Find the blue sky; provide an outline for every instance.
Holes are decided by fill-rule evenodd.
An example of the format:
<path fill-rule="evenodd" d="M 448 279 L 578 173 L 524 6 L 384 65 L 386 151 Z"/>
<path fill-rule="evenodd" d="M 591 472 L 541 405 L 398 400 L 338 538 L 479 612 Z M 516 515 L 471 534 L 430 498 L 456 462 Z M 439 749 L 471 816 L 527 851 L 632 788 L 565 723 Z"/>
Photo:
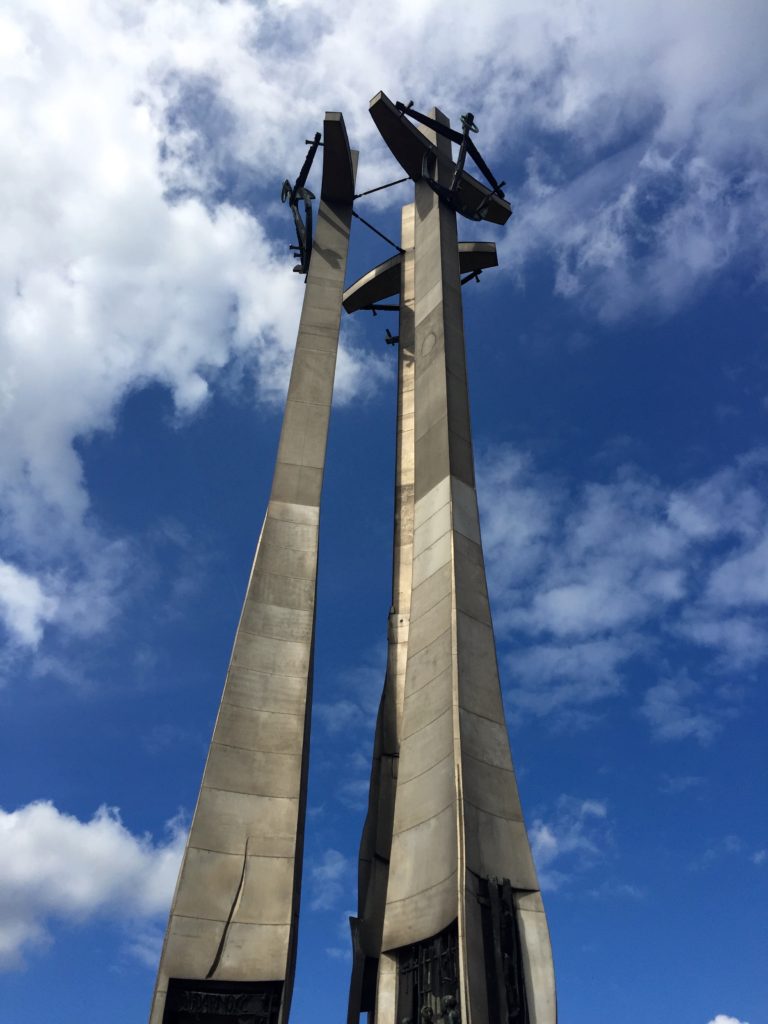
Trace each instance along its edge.
<path fill-rule="evenodd" d="M 768 862 L 764 683 L 768 653 L 768 359 L 765 348 L 768 88 L 763 69 L 768 10 L 760 1 L 567 0 L 555 5 L 434 2 L 340 5 L 330 12 L 310 3 L 30 1 L 0 11 L 0 74 L 3 79 L 0 274 L 0 639 L 0 1024 L 54 1016 L 62 1024 L 104 1017 L 126 1024 L 146 1017 L 167 910 L 269 487 L 302 290 L 287 249 L 293 228 L 278 196 L 283 177 L 294 175 L 325 110 L 341 109 L 360 157 L 360 189 L 401 176 L 367 114 L 368 99 L 381 89 L 424 110 L 435 103 L 454 119 L 471 108 L 481 128 L 478 145 L 508 189 L 516 214 L 504 230 L 463 223 L 461 237 L 496 240 L 502 265 L 465 289 L 466 334 L 483 531 L 512 746 L 552 930 L 562 1020 L 571 1023 L 759 1024 L 768 1018 L 765 921 Z M 363 818 L 374 715 L 383 678 L 390 581 L 395 360 L 383 337 L 394 318 L 359 314 L 344 323 L 324 493 L 311 773 L 300 953 L 293 1022 L 343 1020 L 357 844 Z M 407 184 L 361 202 L 359 211 L 395 238 Z M 350 281 L 392 252 L 357 223 L 350 256 Z"/>

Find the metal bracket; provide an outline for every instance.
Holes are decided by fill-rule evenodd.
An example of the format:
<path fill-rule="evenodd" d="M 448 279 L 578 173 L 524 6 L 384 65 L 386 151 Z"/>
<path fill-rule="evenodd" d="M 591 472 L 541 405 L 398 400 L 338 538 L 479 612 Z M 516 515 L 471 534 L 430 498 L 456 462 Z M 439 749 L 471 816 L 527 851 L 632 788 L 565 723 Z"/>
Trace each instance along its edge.
<path fill-rule="evenodd" d="M 367 311 L 371 311 L 374 317 L 379 312 L 387 311 L 388 312 L 399 312 L 400 306 L 395 304 L 377 303 L 373 303 L 361 307 L 362 310 Z"/>
<path fill-rule="evenodd" d="M 293 186 L 287 178 L 282 184 L 281 199 L 283 203 L 288 202 L 293 216 L 298 245 L 289 245 L 299 263 L 292 269 L 297 273 L 307 274 L 311 256 L 313 236 L 313 225 L 312 202 L 316 197 L 306 186 L 306 180 L 318 148 L 323 145 L 321 141 L 321 133 L 317 132 L 312 140 L 305 140 L 310 147 L 298 176 Z M 304 220 L 299 209 L 300 202 L 304 204 Z"/>

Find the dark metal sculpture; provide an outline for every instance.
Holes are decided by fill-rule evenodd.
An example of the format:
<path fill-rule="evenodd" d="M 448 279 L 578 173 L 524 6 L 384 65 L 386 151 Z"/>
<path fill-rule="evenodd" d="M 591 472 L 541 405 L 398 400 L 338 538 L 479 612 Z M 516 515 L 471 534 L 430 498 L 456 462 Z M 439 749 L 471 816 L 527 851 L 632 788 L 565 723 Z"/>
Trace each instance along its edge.
<path fill-rule="evenodd" d="M 281 199 L 283 203 L 288 202 L 293 216 L 298 244 L 290 246 L 299 262 L 293 269 L 296 273 L 307 274 L 312 251 L 313 227 L 312 202 L 316 197 L 306 186 L 306 181 L 318 148 L 322 145 L 321 133 L 317 132 L 312 141 L 306 140 L 309 148 L 298 177 L 292 186 L 288 178 L 282 184 Z M 304 205 L 304 221 L 298 207 L 302 201 Z"/>
<path fill-rule="evenodd" d="M 446 187 L 435 180 L 434 172 L 429 174 L 429 154 L 425 154 L 422 167 L 422 176 L 446 204 L 458 213 L 472 220 L 484 220 L 491 199 L 494 195 L 504 200 L 503 186 L 505 182 L 498 182 L 481 156 L 470 135 L 478 133 L 479 129 L 471 111 L 461 116 L 462 131 L 459 132 L 420 112 L 413 109 L 413 101 L 406 105 L 398 101 L 395 105 L 401 116 L 407 116 L 433 130 L 440 135 L 459 145 L 459 152 L 450 186 Z M 462 194 L 463 174 L 467 154 L 470 155 L 490 186 L 491 192 L 479 206 L 466 203 Z"/>
<path fill-rule="evenodd" d="M 438 935 L 432 938 L 401 949 L 398 954 L 398 971 L 399 975 L 397 1021 L 410 1019 L 415 1024 L 426 1024 L 430 1022 L 451 1022 L 460 1020 L 457 1009 L 459 978 L 457 931 L 455 923 Z"/>
<path fill-rule="evenodd" d="M 508 879 L 480 879 L 479 892 L 483 929 L 489 1010 L 492 1019 L 504 1024 L 529 1024 L 530 1019 L 528 1001 L 526 993 L 523 957 L 518 916 L 513 889 Z"/>
<path fill-rule="evenodd" d="M 277 1024 L 282 986 L 280 982 L 219 982 L 171 979 L 169 986 L 164 1019 L 172 1024 Z"/>

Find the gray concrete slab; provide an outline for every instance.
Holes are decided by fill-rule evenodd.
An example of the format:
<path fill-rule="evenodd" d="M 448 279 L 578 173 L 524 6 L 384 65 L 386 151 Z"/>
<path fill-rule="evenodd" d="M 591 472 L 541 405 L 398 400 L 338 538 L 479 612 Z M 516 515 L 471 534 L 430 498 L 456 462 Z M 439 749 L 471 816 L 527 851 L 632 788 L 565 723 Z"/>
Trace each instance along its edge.
<path fill-rule="evenodd" d="M 455 215 L 419 175 L 424 151 L 435 155 L 438 181 L 447 185 L 453 168 L 448 140 L 414 127 L 381 94 L 372 101 L 371 112 L 397 158 L 415 179 L 413 266 L 414 329 L 414 525 L 411 610 L 399 757 L 382 945 L 378 982 L 382 997 L 377 1000 L 374 1024 L 399 1024 L 393 1015 L 397 985 L 392 979 L 391 960 L 401 946 L 428 940 L 454 921 L 458 927 L 461 1017 L 464 1024 L 488 1024 L 487 973 L 477 900 L 477 879 L 508 879 L 514 888 L 538 899 L 519 907 L 528 990 L 538 1024 L 555 1024 L 553 968 L 538 884 L 521 809 L 504 714 L 483 557 L 475 485 Z M 375 273 L 348 297 L 355 302 L 377 286 Z"/>
<path fill-rule="evenodd" d="M 346 312 L 351 313 L 364 309 L 373 303 L 385 302 L 400 293 L 401 277 L 401 256 L 397 254 L 372 269 L 347 288 L 343 295 L 343 305 Z M 462 275 L 487 269 L 498 266 L 495 242 L 458 242 L 460 271 Z"/>
<path fill-rule="evenodd" d="M 389 874 L 389 860 L 394 824 L 395 789 L 398 777 L 407 657 L 411 615 L 414 516 L 413 351 L 413 206 L 405 206 L 402 213 L 401 244 L 405 254 L 394 263 L 399 280 L 397 287 L 400 297 L 400 319 L 398 355 L 395 484 L 395 515 L 393 545 L 392 605 L 388 620 L 388 647 L 387 668 L 375 734 L 368 808 L 359 854 L 358 919 L 357 938 L 354 949 L 348 1008 L 348 1024 L 358 1024 L 368 993 L 363 992 L 363 980 L 367 962 L 378 960 L 387 978 L 382 994 L 382 1005 L 391 1005 L 392 962 L 381 955 L 384 914 Z M 379 1000 L 380 985 L 374 997 Z"/>
<path fill-rule="evenodd" d="M 260 536 L 196 808 L 172 906 L 151 1011 L 151 1022 L 161 1022 L 169 978 L 283 982 L 279 1024 L 288 1024 L 295 958 L 305 806 L 320 499 L 337 352 L 342 294 L 350 230 L 356 156 L 350 151 L 341 114 L 329 113 L 324 120 L 323 184 L 269 507 Z"/>

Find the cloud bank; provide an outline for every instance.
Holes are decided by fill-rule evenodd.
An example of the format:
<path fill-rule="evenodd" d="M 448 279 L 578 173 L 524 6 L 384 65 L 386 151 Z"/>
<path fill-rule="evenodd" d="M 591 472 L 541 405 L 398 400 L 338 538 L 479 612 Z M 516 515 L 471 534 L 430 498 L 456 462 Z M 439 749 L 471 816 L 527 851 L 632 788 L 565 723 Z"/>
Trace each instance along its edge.
<path fill-rule="evenodd" d="M 167 913 L 184 846 L 185 832 L 178 821 L 169 821 L 167 839 L 156 843 L 149 835 L 134 835 L 124 826 L 116 809 L 102 806 L 90 821 L 83 821 L 56 808 L 50 801 L 36 801 L 11 812 L 0 809 L 0 969 L 14 969 L 23 966 L 25 951 L 52 942 L 52 924 L 77 924 L 96 918 L 115 920 L 130 930 L 129 949 L 151 963 L 156 949 L 142 956 L 142 949 L 156 940 L 148 938 L 150 926 Z"/>
<path fill-rule="evenodd" d="M 658 740 L 694 738 L 706 744 L 736 711 L 729 674 L 754 668 L 768 656 L 765 577 L 768 455 L 762 449 L 751 452 L 707 477 L 673 488 L 627 464 L 609 480 L 572 487 L 538 470 L 529 456 L 508 447 L 491 454 L 479 468 L 484 541 L 498 638 L 507 645 L 506 664 L 513 707 L 520 713 L 561 716 L 575 724 L 601 701 L 621 691 L 629 664 L 639 658 L 658 675 L 645 694 L 641 711 Z M 677 651 L 694 651 L 708 674 L 706 693 L 684 664 L 672 669 L 665 659 L 669 640 Z"/>
<path fill-rule="evenodd" d="M 766 135 L 753 129 L 768 120 L 768 92 L 761 86 L 768 8 L 757 0 L 627 1 L 619 10 L 605 0 L 569 0 L 552 8 L 522 0 L 506 5 L 484 0 L 473 5 L 473 32 L 456 34 L 454 26 L 465 10 L 452 1 L 393 2 L 383 22 L 373 0 L 363 0 L 351 11 L 292 0 L 127 4 L 120 0 L 81 0 L 64 8 L 50 0 L 29 0 L 0 14 L 0 74 L 6 101 L 0 119 L 0 199 L 5 215 L 0 257 L 0 430 L 0 503 L 5 557 L 0 614 L 10 640 L 33 649 L 51 624 L 74 629 L 63 613 L 81 591 L 96 594 L 107 624 L 116 602 L 108 581 L 126 570 L 123 555 L 91 519 L 88 484 L 74 443 L 113 426 L 125 396 L 154 382 L 168 388 L 180 417 L 194 413 L 233 366 L 259 401 L 271 402 L 283 392 L 302 288 L 286 257 L 284 212 L 276 201 L 276 183 L 300 163 L 304 140 L 326 109 L 344 109 L 353 141 L 362 149 L 361 188 L 392 177 L 393 164 L 366 113 L 367 99 L 381 88 L 424 107 L 436 102 L 453 116 L 471 106 L 483 130 L 482 147 L 490 159 L 503 158 L 519 215 L 504 242 L 503 262 L 524 277 L 528 261 L 546 256 L 556 267 L 555 290 L 610 320 L 642 307 L 669 312 L 727 267 L 746 261 L 752 278 L 765 276 Z M 382 372 L 375 358 L 347 345 L 340 360 L 338 392 L 342 400 L 378 384 Z M 653 586 L 674 587 L 674 578 L 656 574 L 639 600 L 649 600 Z M 690 625 L 717 643 L 715 623 Z M 548 597 L 568 616 L 568 593 Z M 728 592 L 727 572 L 712 589 Z M 605 648 L 594 655 L 610 661 L 617 653 Z"/>

